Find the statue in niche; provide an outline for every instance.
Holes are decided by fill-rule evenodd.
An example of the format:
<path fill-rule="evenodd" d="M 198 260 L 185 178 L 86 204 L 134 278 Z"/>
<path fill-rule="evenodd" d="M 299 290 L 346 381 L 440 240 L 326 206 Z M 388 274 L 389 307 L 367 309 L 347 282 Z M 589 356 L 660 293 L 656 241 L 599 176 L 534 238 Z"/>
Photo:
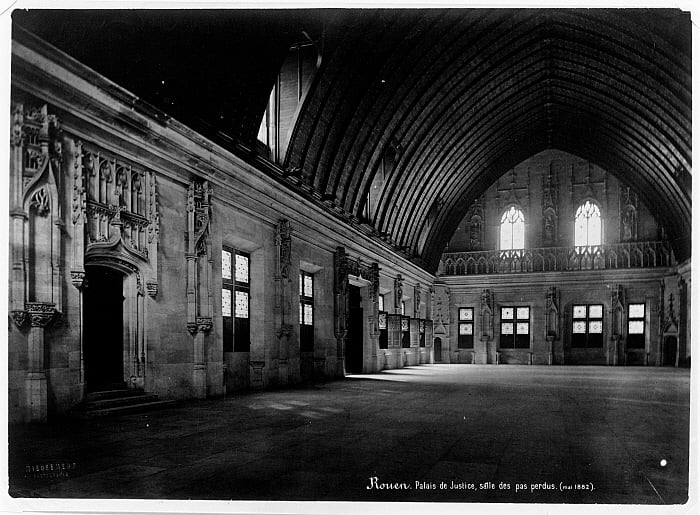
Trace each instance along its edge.
<path fill-rule="evenodd" d="M 621 237 L 622 241 L 635 241 L 637 238 L 637 214 L 638 198 L 636 194 L 632 191 L 630 187 L 626 187 L 621 190 L 620 216 L 621 220 Z"/>
<path fill-rule="evenodd" d="M 475 250 L 481 250 L 481 236 L 482 220 L 477 214 L 471 217 L 469 224 L 469 235 L 470 249 Z"/>
<path fill-rule="evenodd" d="M 553 244 L 555 241 L 555 230 L 554 217 L 552 211 L 545 213 L 544 224 L 544 240 L 546 244 Z"/>
<path fill-rule="evenodd" d="M 635 232 L 637 215 L 636 214 L 636 210 L 632 205 L 628 205 L 625 211 L 622 222 L 623 226 L 623 241 L 630 241 L 635 239 Z"/>

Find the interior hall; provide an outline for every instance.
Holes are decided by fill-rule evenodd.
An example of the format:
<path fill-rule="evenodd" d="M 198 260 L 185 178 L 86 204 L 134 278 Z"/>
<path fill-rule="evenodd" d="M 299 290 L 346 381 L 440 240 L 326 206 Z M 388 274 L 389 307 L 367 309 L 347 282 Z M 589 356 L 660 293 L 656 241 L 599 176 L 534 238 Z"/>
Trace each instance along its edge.
<path fill-rule="evenodd" d="M 327 9 L 132 10 L 16 9 L 12 15 L 9 117 L 7 400 L 10 496 L 21 498 L 52 497 L 248 500 L 684 504 L 693 493 L 690 452 L 692 96 L 691 13 L 678 9 Z"/>

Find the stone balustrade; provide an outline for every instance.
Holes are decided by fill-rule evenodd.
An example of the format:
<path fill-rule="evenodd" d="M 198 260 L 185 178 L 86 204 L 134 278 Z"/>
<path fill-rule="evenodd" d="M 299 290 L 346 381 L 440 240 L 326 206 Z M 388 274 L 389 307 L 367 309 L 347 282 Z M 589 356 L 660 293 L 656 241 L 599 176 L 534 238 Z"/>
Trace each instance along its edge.
<path fill-rule="evenodd" d="M 464 275 L 495 274 L 537 272 L 596 270 L 656 267 L 666 267 L 673 266 L 675 262 L 669 243 L 665 241 L 646 241 L 594 246 L 575 246 L 465 252 L 443 253 L 438 274 L 447 276 Z"/>

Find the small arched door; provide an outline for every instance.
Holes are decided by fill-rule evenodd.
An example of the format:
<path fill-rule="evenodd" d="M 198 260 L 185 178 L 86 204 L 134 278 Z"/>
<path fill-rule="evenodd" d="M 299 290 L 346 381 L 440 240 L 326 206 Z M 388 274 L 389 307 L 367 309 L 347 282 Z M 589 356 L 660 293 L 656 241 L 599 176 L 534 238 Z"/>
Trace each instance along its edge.
<path fill-rule="evenodd" d="M 87 278 L 83 300 L 84 333 L 83 338 L 85 376 L 88 391 L 96 391 L 123 388 L 125 384 L 124 379 L 124 366 L 123 291 L 124 275 L 115 270 L 102 266 L 97 267 L 87 267 Z"/>
<path fill-rule="evenodd" d="M 663 359 L 663 366 L 676 366 L 677 360 L 678 345 L 676 336 L 666 336 L 664 340 Z"/>
<path fill-rule="evenodd" d="M 442 360 L 442 341 L 440 337 L 436 337 L 435 339 L 434 337 L 434 358 L 435 362 L 441 362 Z"/>

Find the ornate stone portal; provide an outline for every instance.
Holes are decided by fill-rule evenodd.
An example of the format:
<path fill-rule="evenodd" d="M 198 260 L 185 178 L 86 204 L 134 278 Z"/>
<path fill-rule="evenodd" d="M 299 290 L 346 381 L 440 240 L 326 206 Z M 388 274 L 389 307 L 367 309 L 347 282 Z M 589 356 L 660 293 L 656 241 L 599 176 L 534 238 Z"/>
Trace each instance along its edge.
<path fill-rule="evenodd" d="M 370 336 L 376 339 L 379 333 L 377 322 L 378 318 L 379 272 L 379 265 L 375 262 L 368 264 L 364 263 L 359 259 L 348 258 L 344 247 L 338 246 L 334 255 L 334 332 L 337 344 L 337 368 L 336 373 L 340 376 L 344 375 L 344 361 L 349 315 L 349 283 L 350 275 L 363 279 L 369 282 L 370 299 L 373 305 L 372 314 L 367 318 L 370 325 Z M 377 346 L 375 341 L 373 348 Z"/>
<path fill-rule="evenodd" d="M 144 389 L 146 384 L 147 305 L 146 294 L 152 300 L 158 293 L 157 258 L 160 227 L 157 187 L 155 173 L 141 168 L 127 159 L 109 152 L 92 143 L 70 140 L 72 190 L 71 201 L 71 218 L 74 233 L 71 264 L 71 281 L 82 297 L 86 279 L 85 266 L 106 267 L 124 273 L 125 332 L 130 335 L 126 344 L 128 364 L 125 381 L 130 387 Z M 81 341 L 81 362 L 85 346 L 91 343 Z M 81 363 L 81 378 L 84 377 L 84 363 Z"/>

